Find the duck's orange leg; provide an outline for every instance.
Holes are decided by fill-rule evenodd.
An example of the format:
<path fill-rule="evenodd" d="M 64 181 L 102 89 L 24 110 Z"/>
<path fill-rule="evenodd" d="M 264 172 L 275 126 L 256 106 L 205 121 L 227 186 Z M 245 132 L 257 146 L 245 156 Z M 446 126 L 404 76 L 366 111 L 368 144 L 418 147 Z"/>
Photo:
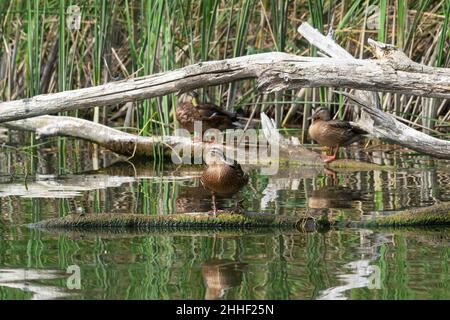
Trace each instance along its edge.
<path fill-rule="evenodd" d="M 325 156 L 324 162 L 327 163 L 329 163 L 337 159 L 338 152 L 340 147 L 338 145 L 333 153 L 333 151 L 334 147 L 331 147 L 331 152 L 332 150 L 333 155 L 329 156 Z"/>

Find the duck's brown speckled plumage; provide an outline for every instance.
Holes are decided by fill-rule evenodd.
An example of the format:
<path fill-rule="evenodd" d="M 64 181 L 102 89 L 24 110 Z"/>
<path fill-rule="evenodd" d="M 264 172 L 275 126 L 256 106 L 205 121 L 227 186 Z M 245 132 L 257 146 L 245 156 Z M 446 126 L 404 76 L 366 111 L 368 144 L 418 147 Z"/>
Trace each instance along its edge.
<path fill-rule="evenodd" d="M 242 169 L 239 163 L 233 160 L 226 158 L 221 151 L 213 148 L 207 153 L 206 162 L 207 166 L 204 170 L 201 177 L 201 182 L 205 189 L 209 190 L 212 195 L 213 212 L 216 214 L 217 210 L 215 202 L 215 194 L 230 195 L 236 193 L 248 183 L 249 177 Z"/>
<path fill-rule="evenodd" d="M 326 162 L 332 161 L 336 158 L 339 147 L 346 146 L 358 141 L 364 139 L 367 132 L 357 127 L 352 122 L 337 120 L 331 120 L 330 115 L 328 110 L 324 108 L 317 108 L 312 115 L 312 123 L 308 130 L 310 137 L 315 141 L 321 145 L 331 147 L 329 148 L 335 149 L 334 155 L 326 160 Z"/>
<path fill-rule="evenodd" d="M 308 131 L 311 138 L 318 143 L 324 146 L 333 147 L 342 146 L 346 146 L 360 140 L 365 139 L 363 135 L 368 133 L 353 125 L 351 122 L 338 120 L 330 120 L 329 111 L 323 108 L 318 108 L 312 115 L 313 122 Z"/>
<path fill-rule="evenodd" d="M 237 121 L 236 115 L 233 113 L 222 109 L 218 106 L 212 103 L 200 103 L 195 106 L 191 98 L 181 103 L 177 106 L 176 117 L 181 126 L 190 132 L 194 132 L 194 121 L 202 121 L 202 133 L 209 129 L 214 129 L 223 130 L 236 128 L 236 126 L 233 122 Z M 189 94 L 192 97 L 197 98 L 197 93 L 193 92 Z"/>
<path fill-rule="evenodd" d="M 244 173 L 240 165 L 236 162 L 232 165 L 225 163 L 214 163 L 207 166 L 202 175 L 201 180 L 202 183 L 205 188 L 213 192 L 220 194 L 232 194 L 237 192 L 244 186 L 248 183 L 248 175 Z"/>

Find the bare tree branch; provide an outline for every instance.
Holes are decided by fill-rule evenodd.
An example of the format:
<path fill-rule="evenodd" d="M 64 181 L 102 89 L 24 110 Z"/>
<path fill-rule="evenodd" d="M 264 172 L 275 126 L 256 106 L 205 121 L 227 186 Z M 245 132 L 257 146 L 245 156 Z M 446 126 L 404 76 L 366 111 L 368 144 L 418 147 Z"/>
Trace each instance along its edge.
<path fill-rule="evenodd" d="M 0 103 L 0 122 L 4 122 L 77 109 L 105 106 L 159 96 L 181 91 L 186 91 L 205 86 L 217 85 L 245 79 L 256 78 L 260 90 L 269 92 L 308 87 L 346 87 L 374 91 L 386 91 L 418 95 L 427 97 L 450 98 L 450 69 L 426 67 L 420 65 L 400 63 L 396 59 L 397 55 L 386 55 L 382 60 L 351 60 L 347 57 L 331 58 L 304 57 L 278 52 L 270 52 L 217 61 L 202 62 L 176 70 L 128 80 L 115 82 L 93 87 L 37 96 L 27 99 Z"/>
<path fill-rule="evenodd" d="M 382 111 L 380 107 L 379 97 L 376 93 L 372 92 L 356 90 L 353 95 L 340 92 L 358 104 L 358 106 L 362 107 L 364 112 L 357 124 L 363 129 L 376 138 L 401 145 L 414 150 L 439 158 L 450 159 L 450 142 L 432 137 L 424 133 L 411 128 L 397 120 L 391 115 Z M 369 44 L 375 49 L 375 54 L 377 58 L 390 64 L 395 70 L 407 70 L 425 74 L 428 72 L 435 72 L 439 74 L 444 74 L 448 72 L 448 69 L 440 69 L 422 65 L 412 61 L 400 50 L 394 46 L 381 43 L 373 40 L 369 40 Z M 344 58 L 350 61 L 357 61 L 350 54 L 337 44 L 330 38 L 325 36 L 305 22 L 298 28 L 298 32 L 312 44 L 332 57 L 339 58 Z"/>

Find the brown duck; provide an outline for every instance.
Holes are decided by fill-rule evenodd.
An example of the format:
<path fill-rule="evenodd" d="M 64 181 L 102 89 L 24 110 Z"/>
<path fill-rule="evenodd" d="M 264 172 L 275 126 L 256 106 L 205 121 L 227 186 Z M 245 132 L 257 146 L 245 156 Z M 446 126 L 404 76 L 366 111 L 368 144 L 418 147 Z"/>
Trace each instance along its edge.
<path fill-rule="evenodd" d="M 326 156 L 325 161 L 327 163 L 331 162 L 337 159 L 337 155 L 340 147 L 349 145 L 360 140 L 364 139 L 367 132 L 355 126 L 352 122 L 337 120 L 331 120 L 330 114 L 328 110 L 322 107 L 320 107 L 314 111 L 311 117 L 312 121 L 308 131 L 311 138 L 320 144 L 331 148 L 332 156 Z"/>
<path fill-rule="evenodd" d="M 242 169 L 240 165 L 237 161 L 226 158 L 222 150 L 216 148 L 212 148 L 206 153 L 205 161 L 207 166 L 203 172 L 201 178 L 201 182 L 205 189 L 209 190 L 212 195 L 212 204 L 214 217 L 217 213 L 216 200 L 215 198 L 216 194 L 227 195 L 231 195 L 238 192 L 241 189 L 248 183 L 249 177 Z"/>
<path fill-rule="evenodd" d="M 194 130 L 194 121 L 202 121 L 202 134 L 209 129 L 216 129 L 221 130 L 232 129 L 240 127 L 239 123 L 237 121 L 236 114 L 222 109 L 218 106 L 212 103 L 198 103 L 198 94 L 195 90 L 187 94 L 187 98 L 177 106 L 176 117 L 181 126 L 193 134 Z"/>

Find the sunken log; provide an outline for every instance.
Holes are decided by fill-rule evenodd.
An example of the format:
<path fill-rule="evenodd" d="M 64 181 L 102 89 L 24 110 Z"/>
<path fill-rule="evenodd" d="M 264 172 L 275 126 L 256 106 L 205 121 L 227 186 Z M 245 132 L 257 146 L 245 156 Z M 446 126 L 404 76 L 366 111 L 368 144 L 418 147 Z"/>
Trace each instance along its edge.
<path fill-rule="evenodd" d="M 191 213 L 163 215 L 121 214 L 113 214 L 107 213 L 78 215 L 80 214 L 70 214 L 64 217 L 45 220 L 27 225 L 29 228 L 56 229 L 101 229 L 118 228 L 141 229 L 187 229 L 194 230 L 209 229 L 213 230 L 230 229 L 262 229 L 266 228 L 287 229 L 298 229 L 307 224 L 312 219 L 307 217 L 292 217 L 267 214 L 255 214 L 249 213 L 243 214 L 234 214 L 230 212 L 222 212 L 215 217 L 211 214 L 207 213 Z"/>
<path fill-rule="evenodd" d="M 354 225 L 361 227 L 371 228 L 388 227 L 405 227 L 446 226 L 450 226 L 450 202 L 440 202 L 428 207 L 418 208 L 412 208 L 399 212 L 380 217 L 374 218 L 368 221 L 360 222 Z"/>
<path fill-rule="evenodd" d="M 374 218 L 368 221 L 336 221 L 325 217 L 313 218 L 305 215 L 289 216 L 256 213 L 236 214 L 224 211 L 215 217 L 205 212 L 199 213 L 160 215 L 126 214 L 111 214 L 107 213 L 82 215 L 76 214 L 70 214 L 61 218 L 54 218 L 26 225 L 30 228 L 80 230 L 107 229 L 154 230 L 190 230 L 269 229 L 298 230 L 305 231 L 326 230 L 331 227 L 344 228 L 364 228 L 442 226 L 450 226 L 450 202 L 441 202 L 429 207 L 409 209 L 388 215 Z"/>

